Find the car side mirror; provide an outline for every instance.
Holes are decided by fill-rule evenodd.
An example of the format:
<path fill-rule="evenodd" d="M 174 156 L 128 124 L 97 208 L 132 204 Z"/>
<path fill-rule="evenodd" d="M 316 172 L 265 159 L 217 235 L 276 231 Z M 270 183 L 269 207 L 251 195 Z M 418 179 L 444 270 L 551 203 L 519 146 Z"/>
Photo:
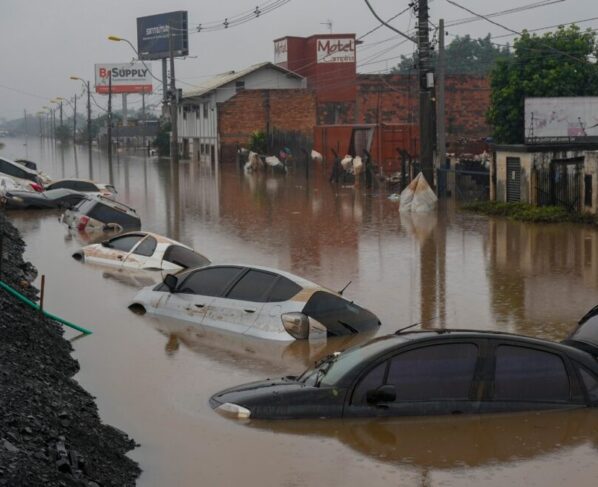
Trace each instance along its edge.
<path fill-rule="evenodd" d="M 110 242 L 107 240 L 105 240 L 101 242 L 101 246 L 103 247 L 110 248 Z"/>
<path fill-rule="evenodd" d="M 396 391 L 394 385 L 388 384 L 382 386 L 376 389 L 368 391 L 366 397 L 368 404 L 374 404 L 390 402 L 394 402 L 396 399 Z"/>
<path fill-rule="evenodd" d="M 170 293 L 175 293 L 178 282 L 178 281 L 177 277 L 171 274 L 167 274 L 163 281 Z"/>

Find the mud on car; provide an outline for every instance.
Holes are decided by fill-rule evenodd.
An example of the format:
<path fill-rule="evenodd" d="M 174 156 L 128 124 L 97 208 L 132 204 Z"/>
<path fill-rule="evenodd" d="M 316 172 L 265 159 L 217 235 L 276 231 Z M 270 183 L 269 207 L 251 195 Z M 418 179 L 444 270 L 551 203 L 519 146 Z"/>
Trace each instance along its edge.
<path fill-rule="evenodd" d="M 138 293 L 130 307 L 133 310 L 184 320 L 199 325 L 218 328 L 245 335 L 274 340 L 291 341 L 297 339 L 313 339 L 356 334 L 365 331 L 377 330 L 381 323 L 374 314 L 337 293 L 298 276 L 272 268 L 237 265 L 213 265 L 198 269 L 194 269 L 174 275 L 167 275 L 164 282 L 154 287 L 146 287 Z"/>

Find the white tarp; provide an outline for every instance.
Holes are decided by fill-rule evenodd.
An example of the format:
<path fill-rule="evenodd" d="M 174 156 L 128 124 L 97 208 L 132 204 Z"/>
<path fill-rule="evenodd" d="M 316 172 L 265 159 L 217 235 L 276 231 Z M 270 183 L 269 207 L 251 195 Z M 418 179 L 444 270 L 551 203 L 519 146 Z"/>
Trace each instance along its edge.
<path fill-rule="evenodd" d="M 400 206 L 399 210 L 402 212 L 410 211 L 415 213 L 433 211 L 435 208 L 438 200 L 422 173 L 420 172 L 402 192 L 400 198 Z"/>

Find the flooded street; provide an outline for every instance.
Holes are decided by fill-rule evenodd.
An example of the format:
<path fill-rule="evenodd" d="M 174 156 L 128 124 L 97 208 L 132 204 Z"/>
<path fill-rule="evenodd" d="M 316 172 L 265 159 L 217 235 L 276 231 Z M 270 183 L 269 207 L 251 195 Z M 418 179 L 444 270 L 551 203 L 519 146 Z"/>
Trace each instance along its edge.
<path fill-rule="evenodd" d="M 489 416 L 337 421 L 294 421 L 237 423 L 223 418 L 209 409 L 208 398 L 222 388 L 270 376 L 297 374 L 321 356 L 367 338 L 330 340 L 325 344 L 314 342 L 274 343 L 238 337 L 184 323 L 135 315 L 126 308 L 139 288 L 148 284 L 147 277 L 80 264 L 70 256 L 85 243 L 68 233 L 57 212 L 23 211 L 9 214 L 28 245 L 26 255 L 46 278 L 46 309 L 95 332 L 72 342 L 81 367 L 77 380 L 96 397 L 102 420 L 129 433 L 141 446 L 130 454 L 142 467 L 141 486 L 245 485 L 250 486 L 359 485 L 560 485 L 595 486 L 598 469 L 598 412 L 589 410 Z M 316 166 L 307 180 L 304 167 L 298 164 L 285 176 L 245 175 L 234 163 L 216 167 L 183 161 L 175 168 L 168 160 L 121 154 L 114 156 L 112 168 L 97 150 L 90 168 L 85 147 L 62 149 L 45 140 L 6 138 L 0 156 L 30 158 L 52 177 L 88 177 L 117 186 L 118 199 L 136 208 L 145 230 L 163 234 L 195 248 L 215 262 L 237 262 L 281 268 L 337 290 L 352 282 L 344 295 L 375 312 L 383 322 L 378 336 L 421 321 L 424 328 L 469 328 L 508 331 L 560 341 L 598 300 L 598 230 L 580 225 L 532 225 L 458 212 L 452 201 L 442 201 L 437 215 L 401 215 L 386 191 L 329 185 L 329 166 Z"/>

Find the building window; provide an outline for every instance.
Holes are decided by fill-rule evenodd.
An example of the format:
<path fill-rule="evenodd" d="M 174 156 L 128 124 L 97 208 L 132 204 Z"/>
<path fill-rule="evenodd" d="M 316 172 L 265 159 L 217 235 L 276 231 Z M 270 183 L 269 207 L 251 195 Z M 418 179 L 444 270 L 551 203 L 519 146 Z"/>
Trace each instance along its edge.
<path fill-rule="evenodd" d="M 585 175 L 584 178 L 584 205 L 588 207 L 592 207 L 592 201 L 593 197 L 592 192 L 592 176 L 591 174 L 589 175 Z"/>
<path fill-rule="evenodd" d="M 205 102 L 202 104 L 203 114 L 203 118 L 206 119 L 208 118 L 209 104 L 209 102 Z"/>
<path fill-rule="evenodd" d="M 235 84 L 235 90 L 237 94 L 240 90 L 241 91 L 245 90 L 245 81 L 236 81 Z"/>

